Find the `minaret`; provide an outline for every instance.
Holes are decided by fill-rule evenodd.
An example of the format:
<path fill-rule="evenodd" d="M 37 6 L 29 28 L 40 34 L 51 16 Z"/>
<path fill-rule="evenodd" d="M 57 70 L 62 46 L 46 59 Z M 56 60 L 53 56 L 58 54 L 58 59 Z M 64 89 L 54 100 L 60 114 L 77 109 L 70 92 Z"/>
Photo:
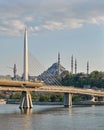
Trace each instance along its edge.
<path fill-rule="evenodd" d="M 25 27 L 24 40 L 24 81 L 27 81 L 28 79 L 28 44 L 27 33 L 27 29 Z"/>
<path fill-rule="evenodd" d="M 77 60 L 75 58 L 75 76 L 77 73 Z"/>
<path fill-rule="evenodd" d="M 73 74 L 73 54 L 71 57 L 71 74 Z"/>
<path fill-rule="evenodd" d="M 60 74 L 60 53 L 58 53 L 58 77 Z"/>
<path fill-rule="evenodd" d="M 89 74 L 89 60 L 87 63 L 87 77 Z"/>
<path fill-rule="evenodd" d="M 14 64 L 13 72 L 14 74 L 14 80 L 16 80 L 16 73 L 17 71 L 16 64 Z"/>

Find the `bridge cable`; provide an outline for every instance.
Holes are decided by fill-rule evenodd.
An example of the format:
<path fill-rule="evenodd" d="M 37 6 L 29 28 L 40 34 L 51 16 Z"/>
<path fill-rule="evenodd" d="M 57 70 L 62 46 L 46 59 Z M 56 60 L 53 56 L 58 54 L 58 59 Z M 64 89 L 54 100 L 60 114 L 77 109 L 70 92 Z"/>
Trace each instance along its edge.
<path fill-rule="evenodd" d="M 29 59 L 32 59 L 32 64 L 30 64 L 30 62 L 29 62 L 29 66 L 34 65 L 31 67 L 33 72 L 39 72 L 42 69 L 42 70 L 45 70 L 43 69 L 45 67 L 29 52 Z M 45 71 L 45 73 L 43 77 L 47 77 L 48 76 L 49 78 L 46 79 L 48 80 L 48 83 L 50 85 L 52 84 L 51 80 L 54 81 L 54 87 L 56 84 L 57 86 L 62 86 L 60 82 L 57 81 L 57 79 L 51 73 Z M 43 80 L 43 78 L 41 76 L 39 77 L 40 79 Z M 35 63 L 34 63 L 35 62 Z M 34 69 L 34 70 L 33 70 Z M 49 79 L 50 78 L 50 79 Z M 51 84 L 50 83 L 51 83 Z"/>
<path fill-rule="evenodd" d="M 50 76 L 51 80 L 48 79 L 48 84 L 50 84 L 50 81 L 54 79 L 50 76 L 50 74 L 47 75 Z M 39 64 L 35 67 L 36 70 L 40 70 L 40 68 L 39 68 Z M 55 78 L 54 81 L 56 84 L 57 80 L 55 81 Z M 44 74 L 44 78 L 46 76 L 46 74 Z M 40 77 L 41 80 L 43 80 L 43 78 Z M 59 83 L 57 83 L 57 85 L 59 85 Z M 35 63 L 36 66 L 36 63 Z M 34 67 L 31 67 L 34 68 Z M 36 59 L 35 60 L 36 61 Z M 37 69 L 36 68 L 37 67 Z M 38 66 L 38 67 L 37 66 Z"/>

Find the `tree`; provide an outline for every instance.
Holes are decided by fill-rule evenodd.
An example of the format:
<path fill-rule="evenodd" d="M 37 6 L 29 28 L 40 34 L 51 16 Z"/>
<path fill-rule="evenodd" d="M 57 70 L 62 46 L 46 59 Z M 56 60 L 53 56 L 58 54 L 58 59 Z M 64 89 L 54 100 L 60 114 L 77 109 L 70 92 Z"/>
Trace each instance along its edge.
<path fill-rule="evenodd" d="M 91 72 L 89 76 L 85 76 L 87 75 L 83 73 L 80 73 L 76 75 L 68 74 L 64 77 L 62 78 L 61 83 L 63 86 L 69 86 L 80 87 L 81 88 L 85 85 L 89 85 L 93 87 L 94 86 L 98 87 L 99 88 L 104 88 L 104 72 L 94 71 L 92 72 Z"/>
<path fill-rule="evenodd" d="M 50 101 L 50 96 L 45 94 L 41 95 L 40 94 L 39 101 L 42 102 L 46 102 Z"/>
<path fill-rule="evenodd" d="M 21 97 L 21 93 L 19 92 L 15 92 L 17 93 L 14 93 L 10 95 L 10 99 L 20 99 Z"/>
<path fill-rule="evenodd" d="M 64 99 L 62 94 L 51 94 L 50 98 L 51 102 L 62 102 L 63 100 Z"/>

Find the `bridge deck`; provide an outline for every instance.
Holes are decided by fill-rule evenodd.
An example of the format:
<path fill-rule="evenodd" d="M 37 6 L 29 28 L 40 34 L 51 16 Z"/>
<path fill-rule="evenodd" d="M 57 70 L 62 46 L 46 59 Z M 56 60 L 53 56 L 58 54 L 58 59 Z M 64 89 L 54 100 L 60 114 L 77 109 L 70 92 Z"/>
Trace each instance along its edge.
<path fill-rule="evenodd" d="M 96 90 L 83 89 L 71 87 L 67 87 L 57 86 L 47 86 L 37 87 L 39 88 L 35 87 L 37 88 L 33 87 L 20 87 L 22 86 L 18 87 L 14 87 L 8 86 L 9 87 L 5 86 L 0 86 L 0 91 L 27 91 L 42 92 L 50 92 L 61 93 L 65 93 L 80 94 L 90 95 L 97 96 L 104 96 L 104 91 Z"/>
<path fill-rule="evenodd" d="M 43 86 L 43 83 L 41 82 L 34 82 L 24 81 L 20 81 L 6 80 L 0 80 L 0 86 L 4 87 L 2 86 L 7 87 L 39 87 Z"/>

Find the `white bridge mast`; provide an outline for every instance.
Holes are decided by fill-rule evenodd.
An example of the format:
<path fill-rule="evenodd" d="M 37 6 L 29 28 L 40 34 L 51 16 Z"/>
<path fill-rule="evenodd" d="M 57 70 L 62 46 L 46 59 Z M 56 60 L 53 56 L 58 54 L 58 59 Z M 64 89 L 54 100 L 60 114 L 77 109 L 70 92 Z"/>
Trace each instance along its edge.
<path fill-rule="evenodd" d="M 27 33 L 27 29 L 25 27 L 24 40 L 24 81 L 28 81 L 28 42 Z"/>
<path fill-rule="evenodd" d="M 23 77 L 24 81 L 28 81 L 28 41 L 27 34 L 27 30 L 25 27 L 24 40 L 24 67 L 23 65 L 24 69 L 24 72 L 22 73 L 24 73 Z M 22 91 L 22 95 L 20 103 L 20 109 L 24 109 L 22 108 L 27 109 L 28 109 L 33 107 L 31 95 L 29 91 Z"/>

